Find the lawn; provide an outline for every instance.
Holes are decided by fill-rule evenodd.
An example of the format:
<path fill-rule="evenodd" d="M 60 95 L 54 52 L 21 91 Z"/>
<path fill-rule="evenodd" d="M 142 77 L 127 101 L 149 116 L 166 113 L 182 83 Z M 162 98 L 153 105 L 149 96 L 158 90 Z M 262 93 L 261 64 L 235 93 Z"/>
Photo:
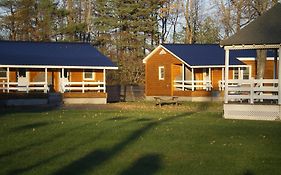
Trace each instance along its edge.
<path fill-rule="evenodd" d="M 108 109 L 97 109 L 89 107 L 84 107 L 56 109 L 39 108 L 33 109 L 1 110 L 0 119 L 0 174 L 16 175 L 21 174 L 68 174 L 92 174 L 107 175 L 111 174 L 124 175 L 148 175 L 165 174 L 169 175 L 184 174 L 221 174 L 248 175 L 281 174 L 281 122 L 248 121 L 226 120 L 222 118 L 222 105 L 218 103 L 186 103 L 178 107 L 174 106 L 155 107 L 153 103 L 136 102 L 114 104 Z"/>

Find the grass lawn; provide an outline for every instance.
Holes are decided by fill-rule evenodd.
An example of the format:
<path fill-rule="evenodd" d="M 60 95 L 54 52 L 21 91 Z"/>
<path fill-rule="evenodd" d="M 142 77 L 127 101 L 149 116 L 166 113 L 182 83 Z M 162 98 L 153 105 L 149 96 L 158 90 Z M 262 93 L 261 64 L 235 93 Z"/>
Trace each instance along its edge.
<path fill-rule="evenodd" d="M 68 108 L 52 110 L 43 109 L 5 110 L 1 109 L 0 120 L 0 174 L 16 175 L 21 174 L 68 174 L 91 174 L 108 175 L 112 174 L 123 175 L 141 175 L 164 174 L 170 175 L 183 174 L 221 174 L 248 175 L 281 174 L 281 122 L 248 121 L 226 120 L 222 118 L 222 105 L 217 103 L 187 103 L 178 107 L 174 106 L 155 107 L 153 103 L 136 102 L 132 103 L 113 104 L 113 109 L 104 110 L 76 108 Z"/>

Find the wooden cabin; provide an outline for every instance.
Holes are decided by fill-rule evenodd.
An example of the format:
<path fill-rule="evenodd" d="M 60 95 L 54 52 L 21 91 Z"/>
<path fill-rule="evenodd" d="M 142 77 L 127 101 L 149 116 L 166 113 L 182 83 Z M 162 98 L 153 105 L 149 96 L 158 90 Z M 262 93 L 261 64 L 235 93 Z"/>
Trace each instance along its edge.
<path fill-rule="evenodd" d="M 64 103 L 83 103 L 99 103 L 103 104 L 106 103 L 107 96 L 106 89 L 106 70 L 117 68 L 110 60 L 89 43 L 75 43 L 53 42 L 35 42 L 13 41 L 0 41 L 0 102 L 2 99 L 2 103 L 17 104 L 19 105 L 45 103 L 47 102 L 43 97 L 49 97 L 49 94 L 57 93 L 62 95 Z M 41 97 L 45 100 L 45 101 L 40 101 L 35 97 Z M 28 99 L 32 99 L 33 101 L 28 102 Z"/>
<path fill-rule="evenodd" d="M 152 99 L 157 96 L 179 96 L 181 100 L 202 101 L 209 100 L 223 100 L 223 93 L 220 92 L 224 89 L 225 70 L 224 57 L 224 49 L 218 45 L 214 44 L 164 44 L 159 46 L 144 59 L 146 73 L 145 80 L 146 84 L 145 91 L 147 99 Z M 257 53 L 253 50 L 249 50 L 247 51 L 240 51 L 232 53 L 230 56 L 229 72 L 228 79 L 250 79 L 251 77 L 255 77 L 256 63 L 255 57 Z M 273 75 L 272 70 L 266 70 L 268 76 Z M 272 60 L 269 58 L 267 64 L 272 64 Z"/>
<path fill-rule="evenodd" d="M 231 80 L 227 78 L 225 80 L 224 111 L 223 117 L 229 119 L 267 120 L 281 120 L 281 64 L 280 60 L 281 50 L 281 4 L 277 3 L 276 5 L 243 28 L 237 33 L 230 37 L 224 40 L 219 44 L 224 47 L 225 53 L 225 78 L 231 73 L 229 64 L 230 54 L 244 50 L 257 50 L 262 49 L 268 52 L 273 50 L 276 54 L 272 61 L 267 63 L 265 66 L 265 76 L 261 79 L 254 78 L 247 80 Z M 273 73 L 273 77 L 269 75 Z"/>

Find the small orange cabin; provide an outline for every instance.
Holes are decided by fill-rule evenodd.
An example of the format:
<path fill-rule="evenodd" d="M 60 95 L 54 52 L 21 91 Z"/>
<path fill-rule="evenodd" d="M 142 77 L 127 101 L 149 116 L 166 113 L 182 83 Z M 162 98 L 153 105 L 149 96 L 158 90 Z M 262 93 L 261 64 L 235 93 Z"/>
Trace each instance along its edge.
<path fill-rule="evenodd" d="M 12 41 L 0 41 L 0 96 L 7 98 L 9 96 L 13 98 L 20 94 L 20 96 L 27 96 L 21 94 L 29 94 L 30 97 L 33 94 L 43 94 L 58 93 L 62 94 L 64 103 L 106 103 L 107 96 L 106 91 L 106 70 L 117 68 L 109 59 L 88 43 L 70 43 L 48 42 L 34 42 Z"/>
<path fill-rule="evenodd" d="M 224 71 L 225 67 L 224 60 L 224 49 L 216 44 L 163 44 L 154 49 L 143 61 L 145 64 L 145 92 L 147 99 L 151 99 L 156 96 L 178 96 L 184 100 L 222 100 L 222 94 L 221 92 L 224 88 Z M 230 60 L 229 79 L 249 79 L 256 76 L 256 62 L 255 60 L 256 54 L 254 50 L 250 50 L 246 51 L 239 51 L 233 52 L 230 56 Z M 274 61 L 269 58 L 266 64 L 271 65 L 266 68 L 265 76 L 272 77 L 274 73 L 273 67 Z"/>

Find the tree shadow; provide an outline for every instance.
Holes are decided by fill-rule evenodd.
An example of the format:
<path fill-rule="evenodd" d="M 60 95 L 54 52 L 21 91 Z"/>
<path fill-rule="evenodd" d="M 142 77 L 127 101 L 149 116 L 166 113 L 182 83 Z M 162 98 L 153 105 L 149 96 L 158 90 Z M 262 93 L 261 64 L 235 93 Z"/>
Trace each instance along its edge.
<path fill-rule="evenodd" d="M 55 123 L 53 122 L 36 122 L 38 123 L 33 123 L 20 126 L 13 128 L 10 129 L 11 132 L 21 132 L 25 130 L 33 129 L 33 128 L 35 129 L 49 125 Z"/>
<path fill-rule="evenodd" d="M 250 169 L 249 171 L 248 169 L 244 171 L 243 174 L 244 175 L 254 175 L 254 174 Z"/>
<path fill-rule="evenodd" d="M 159 170 L 160 170 L 163 165 L 161 157 L 159 154 L 149 154 L 142 157 L 137 160 L 127 169 L 120 173 L 120 175 L 150 175 L 154 174 Z"/>
<path fill-rule="evenodd" d="M 167 117 L 161 120 L 153 121 L 148 123 L 143 127 L 130 134 L 129 136 L 119 143 L 113 146 L 112 148 L 108 149 L 101 149 L 93 151 L 81 158 L 60 169 L 54 173 L 56 175 L 67 174 L 69 175 L 84 174 L 90 171 L 94 171 L 97 167 L 103 164 L 111 159 L 119 153 L 123 151 L 128 145 L 133 143 L 135 141 L 141 136 L 154 127 L 161 124 L 190 115 L 193 113 L 184 113 L 179 115 Z"/>
<path fill-rule="evenodd" d="M 39 146 L 45 144 L 53 142 L 57 139 L 64 137 L 69 132 L 65 131 L 54 135 L 49 138 L 47 138 L 41 141 L 39 141 L 32 143 L 26 145 L 15 149 L 9 150 L 0 154 L 0 159 L 5 159 L 3 158 L 8 157 L 17 154 L 33 147 Z M 83 124 L 83 125 L 71 128 L 69 130 L 72 132 L 76 130 L 78 130 L 90 124 Z"/>
<path fill-rule="evenodd" d="M 14 106 L 8 107 L 4 106 L 0 106 L 0 117 L 4 117 L 8 115 L 19 113 L 39 113 L 51 111 L 60 109 L 60 106 L 54 105 L 40 105 L 36 106 Z"/>

